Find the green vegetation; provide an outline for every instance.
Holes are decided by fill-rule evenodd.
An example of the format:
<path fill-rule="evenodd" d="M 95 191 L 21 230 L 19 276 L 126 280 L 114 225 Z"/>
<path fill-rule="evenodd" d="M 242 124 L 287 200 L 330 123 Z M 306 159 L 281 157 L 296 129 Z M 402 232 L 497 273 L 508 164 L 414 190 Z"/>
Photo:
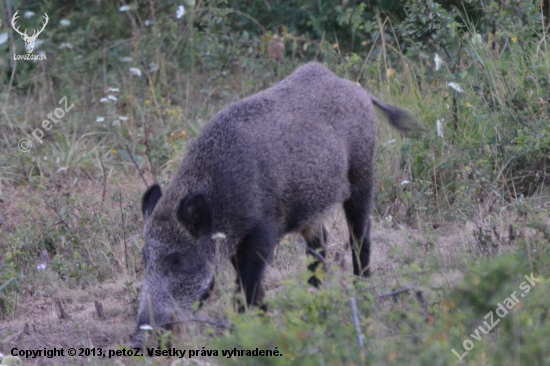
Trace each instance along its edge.
<path fill-rule="evenodd" d="M 548 2 L 444 1 L 421 0 L 364 2 L 358 1 L 182 1 L 186 13 L 177 18 L 178 4 L 168 1 L 138 0 L 125 11 L 116 2 L 11 2 L 0 4 L 1 14 L 21 13 L 17 24 L 30 35 L 45 11 L 50 19 L 33 53 L 45 52 L 47 61 L 14 61 L 11 53 L 26 54 L 21 36 L 11 30 L 9 19 L 0 21 L 0 36 L 12 34 L 0 47 L 0 215 L 4 221 L 0 226 L 0 320 L 0 353 L 8 354 L 22 328 L 16 327 L 35 318 L 34 338 L 23 338 L 27 349 L 45 348 L 39 337 L 49 339 L 50 310 L 30 314 L 30 307 L 62 300 L 73 314 L 90 315 L 76 305 L 112 298 L 111 310 L 104 303 L 107 321 L 90 325 L 77 316 L 64 324 L 57 341 L 69 346 L 116 348 L 129 345 L 143 271 L 140 200 L 146 182 L 168 183 L 193 138 L 216 112 L 235 101 L 271 86 L 308 60 L 319 60 L 341 76 L 356 81 L 382 99 L 410 110 L 427 130 L 417 141 L 401 137 L 381 120 L 377 153 L 377 180 L 373 232 L 373 278 L 363 281 L 352 278 L 345 234 L 332 227 L 328 269 L 322 289 L 310 290 L 305 280 L 305 250 L 297 237 L 283 240 L 268 276 L 268 314 L 234 314 L 231 302 L 233 278 L 230 270 L 221 272 L 223 286 L 199 314 L 219 325 L 233 325 L 232 330 L 197 322 L 186 325 L 172 345 L 179 349 L 279 349 L 282 357 L 196 357 L 214 364 L 333 365 L 388 364 L 549 365 L 549 326 L 550 230 L 548 193 L 550 154 L 550 64 Z M 519 300 L 490 332 L 483 334 L 485 315 L 497 309 L 515 290 Z M 71 109 L 47 130 L 43 123 L 65 97 Z M 124 364 L 164 364 L 164 357 L 120 358 Z M 531 273 L 538 280 L 527 294 L 519 287 Z M 23 153 L 17 146 L 21 138 L 29 138 L 33 149 Z M 474 345 L 460 361 L 451 350 L 463 355 L 467 339 Z M 77 290 L 90 295 L 82 300 L 70 299 Z M 97 291 L 112 285 L 106 297 Z M 72 363 L 70 358 L 58 358 L 58 364 Z M 107 333 L 109 341 L 97 341 Z"/>

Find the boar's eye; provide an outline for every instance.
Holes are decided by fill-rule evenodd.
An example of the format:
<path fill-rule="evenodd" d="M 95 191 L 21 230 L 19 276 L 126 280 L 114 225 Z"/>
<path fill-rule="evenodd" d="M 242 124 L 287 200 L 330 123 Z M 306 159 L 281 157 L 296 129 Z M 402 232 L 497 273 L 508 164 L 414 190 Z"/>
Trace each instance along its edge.
<path fill-rule="evenodd" d="M 166 267 L 170 269 L 171 271 L 175 271 L 178 272 L 186 270 L 186 261 L 184 256 L 180 253 L 171 253 L 165 257 L 165 263 Z"/>

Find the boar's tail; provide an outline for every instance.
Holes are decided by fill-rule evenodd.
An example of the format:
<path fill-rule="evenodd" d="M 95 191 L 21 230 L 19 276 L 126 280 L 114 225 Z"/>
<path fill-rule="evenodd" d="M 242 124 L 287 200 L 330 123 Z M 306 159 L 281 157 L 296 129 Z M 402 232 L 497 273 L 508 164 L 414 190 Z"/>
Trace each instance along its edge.
<path fill-rule="evenodd" d="M 380 109 L 386 114 L 389 121 L 392 126 L 408 135 L 416 135 L 421 133 L 425 130 L 423 128 L 415 118 L 406 110 L 386 103 L 376 98 L 371 97 L 373 104 Z"/>

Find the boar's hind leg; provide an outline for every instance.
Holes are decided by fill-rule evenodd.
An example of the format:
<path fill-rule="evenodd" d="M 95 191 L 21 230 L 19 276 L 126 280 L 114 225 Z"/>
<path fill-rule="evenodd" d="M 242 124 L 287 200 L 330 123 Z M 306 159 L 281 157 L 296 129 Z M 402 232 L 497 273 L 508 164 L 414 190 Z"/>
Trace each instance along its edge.
<path fill-rule="evenodd" d="M 308 283 L 316 287 L 318 287 L 321 283 L 320 279 L 316 277 L 315 273 L 318 266 L 324 262 L 326 256 L 325 247 L 328 235 L 324 226 L 322 224 L 315 228 L 308 228 L 301 231 L 301 233 L 305 240 L 307 245 L 307 254 L 311 256 L 316 260 L 309 265 L 308 266 L 308 270 L 312 272 L 312 276 L 309 278 Z"/>
<path fill-rule="evenodd" d="M 230 259 L 237 273 L 237 282 L 238 290 L 243 290 L 246 298 L 246 302 L 248 306 L 257 305 L 266 310 L 262 303 L 264 292 L 261 283 L 266 266 L 271 260 L 277 239 L 271 230 L 265 225 L 260 224 L 255 227 L 242 241 L 239 245 L 236 254 Z M 239 305 L 239 312 L 244 312 L 244 306 Z"/>
<path fill-rule="evenodd" d="M 370 178 L 360 184 L 352 184 L 351 189 L 351 195 L 349 199 L 344 202 L 344 208 L 350 231 L 350 245 L 352 252 L 352 257 L 354 272 L 356 276 L 368 277 L 371 273 L 369 266 L 370 254 L 370 222 L 369 215 L 372 198 L 372 178 Z M 368 175 L 372 177 L 372 173 Z"/>

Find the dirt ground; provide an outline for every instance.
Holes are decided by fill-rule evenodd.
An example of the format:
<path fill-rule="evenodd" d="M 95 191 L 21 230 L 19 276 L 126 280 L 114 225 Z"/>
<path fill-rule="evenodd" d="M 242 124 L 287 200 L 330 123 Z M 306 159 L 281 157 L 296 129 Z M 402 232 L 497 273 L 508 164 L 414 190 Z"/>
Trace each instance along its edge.
<path fill-rule="evenodd" d="M 71 288 L 57 279 L 57 275 L 48 269 L 40 273 L 45 277 L 37 287 L 39 296 L 20 295 L 14 313 L 0 325 L 0 352 L 8 356 L 13 348 L 32 350 L 62 348 L 66 351 L 70 348 L 86 348 L 119 349 L 124 346 L 130 347 L 135 327 L 135 305 L 137 298 L 128 291 L 129 283 L 136 289 L 141 285 L 141 276 L 120 275 L 117 279 L 98 284 Z M 442 224 L 435 233 L 420 233 L 413 229 L 392 224 L 385 220 L 373 220 L 371 237 L 373 243 L 371 257 L 374 283 L 391 280 L 402 263 L 415 260 L 410 243 L 434 237 L 437 242 L 435 256 L 444 263 L 454 261 L 459 254 L 468 248 L 472 229 L 450 224 Z M 291 234 L 283 239 L 276 253 L 275 260 L 267 270 L 264 282 L 269 298 L 281 285 L 281 280 L 294 275 L 298 276 L 305 267 L 305 244 L 300 236 Z M 328 256 L 330 265 L 338 266 L 344 273 L 352 273 L 351 254 L 347 246 L 348 234 L 343 211 L 337 208 L 327 220 L 326 224 L 329 231 Z M 213 298 L 207 301 L 200 312 L 204 318 L 223 318 L 224 310 L 228 305 L 227 297 L 222 294 L 231 292 L 234 274 L 229 265 L 221 268 L 220 282 Z M 25 359 L 23 365 L 76 365 L 89 363 L 92 357 L 81 356 Z M 461 278 L 461 273 L 448 273 L 433 281 L 449 285 Z M 104 320 L 97 315 L 96 303 L 103 307 Z M 118 364 L 123 364 L 125 359 L 118 359 Z"/>

